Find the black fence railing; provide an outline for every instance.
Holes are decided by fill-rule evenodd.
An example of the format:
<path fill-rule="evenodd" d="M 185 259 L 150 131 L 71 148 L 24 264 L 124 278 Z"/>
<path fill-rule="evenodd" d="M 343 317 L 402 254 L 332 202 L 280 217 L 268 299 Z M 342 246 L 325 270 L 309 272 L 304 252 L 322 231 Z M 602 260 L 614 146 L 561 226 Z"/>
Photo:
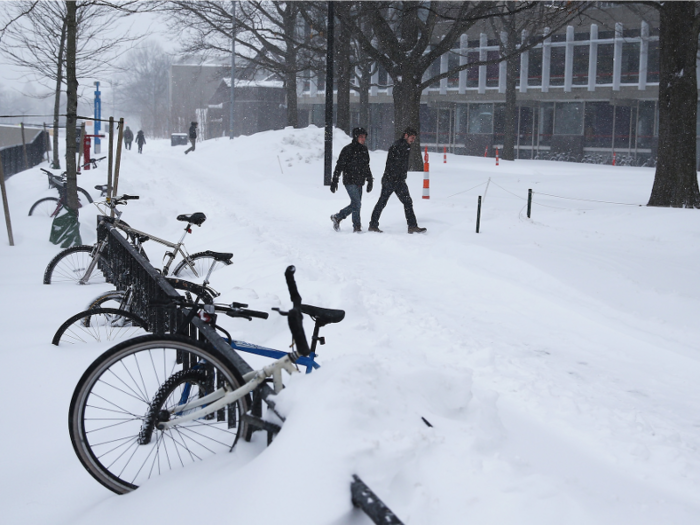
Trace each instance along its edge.
<path fill-rule="evenodd" d="M 2 164 L 4 174 L 6 179 L 15 174 L 39 164 L 44 161 L 44 156 L 47 150 L 48 138 L 48 133 L 45 131 L 40 131 L 32 141 L 26 144 L 28 166 L 25 166 L 24 151 L 23 145 L 7 147 L 0 150 L 0 157 Z"/>

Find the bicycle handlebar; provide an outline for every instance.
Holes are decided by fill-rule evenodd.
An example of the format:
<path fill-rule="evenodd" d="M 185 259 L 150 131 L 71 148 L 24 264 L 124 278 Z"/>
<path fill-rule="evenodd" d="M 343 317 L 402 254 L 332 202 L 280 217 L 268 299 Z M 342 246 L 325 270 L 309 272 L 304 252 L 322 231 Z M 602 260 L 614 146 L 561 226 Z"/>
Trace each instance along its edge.
<path fill-rule="evenodd" d="M 238 303 L 232 303 L 231 307 L 228 307 L 224 309 L 227 316 L 232 317 L 242 317 L 251 320 L 253 317 L 262 319 L 266 319 L 270 316 L 268 313 L 259 311 L 251 310 L 235 306 Z"/>
<path fill-rule="evenodd" d="M 303 327 L 303 316 L 301 310 L 301 300 L 294 277 L 296 269 L 293 265 L 289 265 L 285 272 L 285 277 L 289 291 L 291 300 L 293 304 L 293 308 L 285 314 L 288 318 L 288 324 L 299 354 L 303 356 L 308 356 L 310 351 Z"/>

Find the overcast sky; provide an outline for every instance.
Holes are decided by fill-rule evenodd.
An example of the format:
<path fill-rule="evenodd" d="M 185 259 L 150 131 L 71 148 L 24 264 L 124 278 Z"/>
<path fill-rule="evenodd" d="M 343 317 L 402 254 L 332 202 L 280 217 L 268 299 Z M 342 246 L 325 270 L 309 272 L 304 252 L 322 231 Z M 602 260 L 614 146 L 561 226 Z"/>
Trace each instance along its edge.
<path fill-rule="evenodd" d="M 51 91 L 39 83 L 34 73 L 18 67 L 12 64 L 0 53 L 0 88 L 14 99 L 13 95 L 25 98 L 25 103 L 12 109 L 16 112 L 48 111 L 50 114 L 53 102 L 51 98 L 38 101 L 34 97 Z M 122 19 L 115 19 L 115 24 L 118 31 L 122 33 L 129 32 L 135 36 L 143 36 L 145 40 L 153 40 L 159 43 L 167 52 L 175 52 L 178 42 L 164 34 L 166 29 L 162 15 L 141 13 Z M 87 95 L 91 101 L 94 81 L 99 81 L 103 104 L 103 115 L 113 110 L 113 88 L 118 89 L 119 73 L 104 72 L 96 78 L 80 78 L 80 93 L 85 96 L 85 90 L 91 93 Z M 7 8 L 7 5 L 15 2 L 1 1 L 2 8 Z M 123 48 L 121 54 L 129 54 Z M 3 41 L 3 46 L 11 43 Z"/>

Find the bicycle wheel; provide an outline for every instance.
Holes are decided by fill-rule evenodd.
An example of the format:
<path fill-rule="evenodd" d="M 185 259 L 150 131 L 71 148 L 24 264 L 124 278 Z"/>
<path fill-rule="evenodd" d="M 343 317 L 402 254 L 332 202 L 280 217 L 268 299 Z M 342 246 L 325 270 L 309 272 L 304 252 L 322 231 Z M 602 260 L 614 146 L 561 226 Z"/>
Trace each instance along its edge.
<path fill-rule="evenodd" d="M 180 278 L 189 280 L 196 279 L 200 279 L 205 278 L 213 264 L 213 272 L 232 263 L 231 261 L 218 261 L 212 256 L 204 252 L 199 252 L 194 254 L 190 255 L 188 259 L 183 259 L 176 267 L 173 272 L 173 275 Z"/>
<path fill-rule="evenodd" d="M 93 203 L 93 200 L 90 194 L 84 189 L 80 187 L 77 187 L 77 191 L 83 194 L 86 198 L 88 202 L 89 203 Z"/>
<path fill-rule="evenodd" d="M 142 319 L 133 313 L 116 308 L 96 308 L 81 312 L 73 316 L 63 323 L 56 332 L 51 343 L 57 346 L 61 343 L 68 344 L 78 344 L 95 342 L 116 341 L 133 338 L 147 333 L 147 323 Z"/>
<path fill-rule="evenodd" d="M 59 206 L 59 199 L 54 197 L 45 197 L 35 202 L 31 207 L 28 214 L 30 216 L 40 216 L 51 217 L 56 211 Z"/>
<path fill-rule="evenodd" d="M 129 309 L 124 307 L 123 302 L 125 296 L 125 292 L 120 290 L 113 290 L 100 294 L 89 303 L 86 309 L 87 310 L 98 308 L 112 308 Z"/>
<path fill-rule="evenodd" d="M 84 276 L 87 269 L 92 261 L 91 255 L 93 247 L 84 245 L 67 248 L 54 257 L 47 266 L 44 275 L 43 284 L 68 283 L 78 283 Z M 85 284 L 97 284 L 107 282 L 107 278 L 111 273 L 107 261 L 100 255 L 98 255 L 98 260 L 89 278 Z"/>
<path fill-rule="evenodd" d="M 176 419 L 180 414 L 175 407 L 188 398 L 208 394 L 213 388 L 237 389 L 242 383 L 239 375 L 219 352 L 196 341 L 182 337 L 149 335 L 120 343 L 103 354 L 85 372 L 76 387 L 71 401 L 69 415 L 69 431 L 74 450 L 83 465 L 96 480 L 109 489 L 119 494 L 130 492 L 150 478 L 164 472 L 181 468 L 220 453 L 229 452 L 247 429 L 240 416 L 248 410 L 246 399 L 242 398 L 213 414 L 162 430 L 157 428 L 159 422 Z M 199 370 L 205 375 L 188 376 L 184 370 Z"/>

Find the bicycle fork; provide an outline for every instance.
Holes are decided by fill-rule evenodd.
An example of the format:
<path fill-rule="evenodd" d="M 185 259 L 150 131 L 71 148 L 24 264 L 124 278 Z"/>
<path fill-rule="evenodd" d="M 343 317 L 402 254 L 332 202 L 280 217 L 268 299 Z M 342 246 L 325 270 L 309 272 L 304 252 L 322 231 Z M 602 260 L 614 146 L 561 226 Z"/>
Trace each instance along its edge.
<path fill-rule="evenodd" d="M 104 241 L 95 245 L 90 255 L 91 260 L 83 275 L 77 283 L 82 285 L 87 284 L 97 264 L 99 256 L 104 249 L 106 245 Z"/>

